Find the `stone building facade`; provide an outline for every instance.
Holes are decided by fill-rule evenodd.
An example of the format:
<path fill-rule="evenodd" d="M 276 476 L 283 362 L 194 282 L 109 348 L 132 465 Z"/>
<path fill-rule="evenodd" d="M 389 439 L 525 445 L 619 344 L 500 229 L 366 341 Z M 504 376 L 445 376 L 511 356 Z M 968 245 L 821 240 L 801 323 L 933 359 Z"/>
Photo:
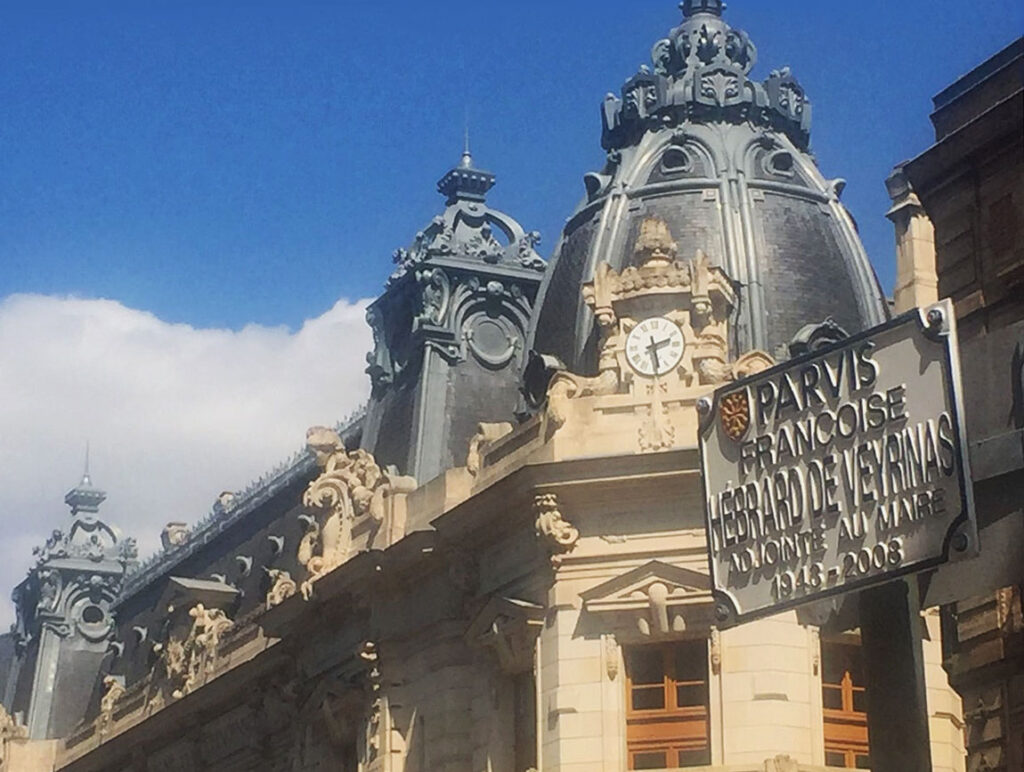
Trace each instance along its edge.
<path fill-rule="evenodd" d="M 210 515 L 191 530 L 169 524 L 161 553 L 139 565 L 127 547 L 110 566 L 111 590 L 97 601 L 108 627 L 88 659 L 74 665 L 76 687 L 59 722 L 35 717 L 35 693 L 38 602 L 20 601 L 25 631 L 0 666 L 8 685 L 0 715 L 0 769 L 157 772 L 251 770 L 373 772 L 582 772 L 685 768 L 733 772 L 804 772 L 868 767 L 871 745 L 856 604 L 827 604 L 719 631 L 710 589 L 697 444 L 697 401 L 717 386 L 764 369 L 795 352 L 887 319 L 888 310 L 835 182 L 824 179 L 808 152 L 811 105 L 792 72 L 778 69 L 761 83 L 750 78 L 757 51 L 747 34 L 726 24 L 719 0 L 686 0 L 681 23 L 653 47 L 653 60 L 603 104 L 605 167 L 585 177 L 585 199 L 569 221 L 549 264 L 536 255 L 537 237 L 485 201 L 495 178 L 465 158 L 439 182 L 446 209 L 396 257 L 397 269 L 368 315 L 377 342 L 367 361 L 373 391 L 368 409 L 337 426 L 310 428 L 305 449 L 245 492 L 221 495 Z M 921 617 L 933 770 L 964 771 L 962 706 L 944 671 L 939 614 Z M 35 588 L 48 564 L 44 559 L 26 581 Z"/>
<path fill-rule="evenodd" d="M 954 300 L 960 328 L 971 460 L 983 555 L 961 570 L 937 575 L 929 596 L 943 607 L 945 666 L 964 703 L 969 770 L 1024 770 L 1024 618 L 1021 604 L 1024 569 L 1019 556 L 1024 537 L 1024 292 L 1024 40 L 1019 39 L 940 92 L 934 100 L 935 145 L 899 167 L 890 181 L 904 289 L 905 295 L 937 294 Z"/>

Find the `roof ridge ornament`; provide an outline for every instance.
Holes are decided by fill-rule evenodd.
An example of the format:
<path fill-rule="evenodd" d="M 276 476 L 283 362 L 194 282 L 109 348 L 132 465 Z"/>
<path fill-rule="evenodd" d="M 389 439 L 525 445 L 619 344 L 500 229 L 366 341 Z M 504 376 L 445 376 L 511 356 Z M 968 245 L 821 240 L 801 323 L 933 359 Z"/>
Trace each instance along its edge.
<path fill-rule="evenodd" d="M 410 247 L 397 249 L 392 256 L 397 267 L 385 286 L 390 287 L 408 275 L 416 273 L 415 269 L 430 258 L 459 259 L 472 266 L 483 263 L 539 273 L 545 271 L 546 263 L 535 250 L 541 238 L 538 232 L 526 232 L 515 219 L 487 204 L 485 195 L 495 184 L 496 176 L 475 166 L 471 153 L 467 126 L 461 162 L 447 172 L 437 184 L 439 192 L 446 196 L 446 209 L 419 232 Z M 380 321 L 370 319 L 371 328 Z M 428 271 L 419 278 L 430 278 Z"/>
<path fill-rule="evenodd" d="M 496 177 L 490 172 L 475 167 L 469 147 L 468 128 L 466 134 L 464 149 L 459 163 L 448 171 L 437 183 L 438 191 L 447 197 L 447 205 L 452 205 L 460 201 L 485 202 L 487 192 L 495 185 Z"/>
<path fill-rule="evenodd" d="M 749 78 L 757 60 L 757 49 L 746 32 L 732 27 L 721 17 L 725 6 L 720 0 L 686 0 L 680 5 L 685 20 L 651 48 L 653 70 L 645 65 L 623 85 L 620 96 L 606 96 L 603 110 L 604 126 L 602 145 L 609 154 L 636 145 L 646 133 L 675 128 L 687 123 L 745 123 L 785 133 L 799 149 L 806 150 L 809 146 L 811 108 L 805 92 L 786 67 L 773 71 L 763 83 Z"/>

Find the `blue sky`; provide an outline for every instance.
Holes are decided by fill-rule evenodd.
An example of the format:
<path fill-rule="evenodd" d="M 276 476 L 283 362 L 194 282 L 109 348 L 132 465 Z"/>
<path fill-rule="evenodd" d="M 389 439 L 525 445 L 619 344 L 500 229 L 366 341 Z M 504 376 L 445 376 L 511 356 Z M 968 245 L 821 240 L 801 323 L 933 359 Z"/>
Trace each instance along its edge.
<path fill-rule="evenodd" d="M 548 255 L 582 193 L 582 174 L 601 166 L 599 104 L 649 59 L 650 47 L 681 19 L 673 0 L 369 3 L 79 2 L 0 2 L 0 533 L 0 630 L 13 618 L 6 594 L 31 564 L 31 547 L 68 521 L 62 495 L 78 481 L 88 440 L 93 481 L 110 492 L 100 514 L 138 539 L 143 555 L 156 549 L 162 524 L 201 518 L 222 490 L 238 490 L 302 446 L 307 426 L 337 422 L 367 397 L 365 299 L 375 296 L 390 271 L 393 249 L 407 245 L 443 206 L 434 184 L 461 153 L 464 118 L 468 114 L 476 161 L 499 176 L 489 200 L 543 235 L 542 253 Z M 814 102 L 813 146 L 825 176 L 847 178 L 845 197 L 887 291 L 893 279 L 893 240 L 884 181 L 893 164 L 930 145 L 930 96 L 1024 31 L 1024 6 L 1019 0 L 863 2 L 734 0 L 727 18 L 751 34 L 759 50 L 758 78 L 789 64 Z"/>
<path fill-rule="evenodd" d="M 250 322 L 294 328 L 344 298 L 375 296 L 389 269 L 391 251 L 407 243 L 442 205 L 433 183 L 458 156 L 467 111 L 478 163 L 499 175 L 491 200 L 543 235 L 546 255 L 582 192 L 581 175 L 600 164 L 598 104 L 648 59 L 650 46 L 680 19 L 672 0 L 487 3 L 378 1 L 373 3 L 5 3 L 0 10 L 0 298 L 17 291 L 110 298 L 173 322 L 238 329 Z M 1017 0 L 860 2 L 734 0 L 726 18 L 751 34 L 759 50 L 758 74 L 789 64 L 815 102 L 813 145 L 825 175 L 850 181 L 844 196 L 887 290 L 892 283 L 892 237 L 883 182 L 893 163 L 924 150 L 930 142 L 930 96 L 1024 31 L 1024 5 Z"/>

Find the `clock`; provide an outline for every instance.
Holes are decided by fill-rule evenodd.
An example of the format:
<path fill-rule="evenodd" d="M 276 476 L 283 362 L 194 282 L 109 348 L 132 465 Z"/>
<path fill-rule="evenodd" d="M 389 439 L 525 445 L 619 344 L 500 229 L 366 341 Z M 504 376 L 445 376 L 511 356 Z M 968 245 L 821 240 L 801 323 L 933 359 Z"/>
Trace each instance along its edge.
<path fill-rule="evenodd" d="M 659 376 L 668 373 L 680 363 L 684 352 L 685 344 L 682 332 L 678 325 L 665 317 L 652 317 L 639 322 L 630 332 L 626 341 L 626 358 L 631 367 L 638 373 L 645 376 Z"/>

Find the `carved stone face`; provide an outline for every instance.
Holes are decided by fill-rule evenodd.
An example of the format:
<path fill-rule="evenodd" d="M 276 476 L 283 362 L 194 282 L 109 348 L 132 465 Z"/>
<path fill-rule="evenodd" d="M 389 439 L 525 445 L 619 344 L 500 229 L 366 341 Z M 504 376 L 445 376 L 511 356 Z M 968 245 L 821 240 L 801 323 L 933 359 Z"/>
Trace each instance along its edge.
<path fill-rule="evenodd" d="M 326 427 L 319 426 L 308 429 L 306 437 L 306 445 L 316 456 L 318 465 L 324 467 L 329 457 L 344 447 L 340 437 L 336 431 Z"/>

